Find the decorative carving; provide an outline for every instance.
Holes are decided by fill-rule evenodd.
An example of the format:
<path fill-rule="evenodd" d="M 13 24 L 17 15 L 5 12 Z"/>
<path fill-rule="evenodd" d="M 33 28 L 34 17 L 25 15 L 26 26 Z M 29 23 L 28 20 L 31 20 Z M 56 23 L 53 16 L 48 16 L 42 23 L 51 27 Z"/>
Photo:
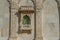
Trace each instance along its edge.
<path fill-rule="evenodd" d="M 13 1 L 11 7 L 12 5 L 12 9 L 19 9 L 19 7 L 17 3 Z"/>
<path fill-rule="evenodd" d="M 19 12 L 21 12 L 25 13 L 25 12 L 29 13 L 33 13 L 34 12 L 34 8 L 31 6 L 21 6 L 19 10 Z"/>
<path fill-rule="evenodd" d="M 23 29 L 22 28 L 21 33 L 24 33 L 31 34 L 31 29 L 28 30 L 24 29 Z"/>

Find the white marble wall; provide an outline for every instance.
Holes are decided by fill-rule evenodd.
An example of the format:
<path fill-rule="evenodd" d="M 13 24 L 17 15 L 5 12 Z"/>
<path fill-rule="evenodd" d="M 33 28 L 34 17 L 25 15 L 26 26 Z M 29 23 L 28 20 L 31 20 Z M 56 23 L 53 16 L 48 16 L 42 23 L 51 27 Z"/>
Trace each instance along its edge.
<path fill-rule="evenodd" d="M 39 18 L 39 20 L 36 20 L 36 23 L 37 25 L 36 26 L 37 28 L 36 28 L 37 30 L 36 31 L 37 31 L 36 35 L 37 35 L 37 39 L 36 40 L 40 40 L 41 37 L 42 37 L 42 35 L 43 35 L 44 40 L 58 40 L 59 39 L 59 14 L 58 13 L 57 3 L 55 2 L 55 0 L 47 0 L 45 1 L 43 6 L 45 7 L 42 10 L 40 10 L 41 4 L 42 3 L 42 0 L 39 0 L 39 1 L 37 0 L 37 14 L 36 14 L 36 17 L 38 19 Z M 7 0 L 0 0 L 0 40 L 7 40 L 8 39 L 8 34 L 9 32 L 8 32 L 8 29 L 9 29 L 9 4 L 8 3 Z M 5 33 L 4 36 L 1 36 L 1 33 L 2 32 L 1 29 L 3 29 L 4 28 L 4 30 L 3 31 L 5 31 Z M 43 29 L 43 32 L 41 33 L 42 29 Z M 38 36 L 38 35 L 41 35 L 41 36 Z M 41 11 L 43 12 L 41 13 Z M 43 28 L 41 29 L 41 28 Z M 38 32 L 40 32 L 38 33 Z M 43 22 L 43 23 L 42 22 Z M 39 29 L 39 30 L 38 30 Z M 43 34 L 42 33 L 43 33 Z M 42 35 L 41 35 L 42 34 Z"/>
<path fill-rule="evenodd" d="M 8 4 L 7 0 L 0 0 L 0 40 L 7 40 L 8 35 L 9 31 L 8 33 L 9 27 L 9 2 Z M 3 32 L 3 33 L 2 34 L 2 32 Z M 5 33 L 5 34 L 4 35 L 4 33 Z"/>
<path fill-rule="evenodd" d="M 46 0 L 44 4 L 44 7 L 42 12 L 43 16 L 43 31 L 44 35 L 43 33 L 44 37 L 44 40 L 59 40 L 59 17 L 58 8 L 56 7 L 58 7 L 56 2 L 54 1 L 56 0 Z"/>

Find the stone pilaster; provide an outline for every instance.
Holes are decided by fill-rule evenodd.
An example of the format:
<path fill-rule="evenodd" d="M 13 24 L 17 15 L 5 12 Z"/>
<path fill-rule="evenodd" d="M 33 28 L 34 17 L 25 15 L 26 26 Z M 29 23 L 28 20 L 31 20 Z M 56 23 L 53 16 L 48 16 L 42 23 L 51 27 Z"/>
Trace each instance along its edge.
<path fill-rule="evenodd" d="M 44 0 L 36 0 L 36 40 L 43 40 L 42 28 L 42 8 L 43 4 L 42 1 Z"/>
<path fill-rule="evenodd" d="M 40 11 L 42 10 L 37 10 L 36 19 L 39 19 L 37 20 L 36 21 L 36 40 L 43 40 L 42 29 L 42 16 Z"/>
<path fill-rule="evenodd" d="M 17 31 L 18 33 L 18 18 L 16 14 L 17 14 L 17 10 L 15 9 L 11 9 L 11 30 L 10 39 L 8 40 L 17 40 L 18 36 Z"/>

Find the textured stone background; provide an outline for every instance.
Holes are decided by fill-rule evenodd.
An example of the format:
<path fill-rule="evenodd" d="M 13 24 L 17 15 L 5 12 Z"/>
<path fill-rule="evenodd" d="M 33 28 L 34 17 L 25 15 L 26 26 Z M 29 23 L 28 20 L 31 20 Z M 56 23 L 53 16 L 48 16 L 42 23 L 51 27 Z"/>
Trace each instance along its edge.
<path fill-rule="evenodd" d="M 5 0 L 0 0 L 0 40 L 6 40 L 8 36 L 9 23 L 9 5 L 7 1 Z"/>
<path fill-rule="evenodd" d="M 58 40 L 59 37 L 58 36 L 59 36 L 59 14 L 58 13 L 57 3 L 55 2 L 55 0 L 46 0 L 44 4 L 44 8 L 42 9 L 42 13 L 41 13 L 41 10 L 39 9 L 41 7 L 39 6 L 38 1 L 40 3 L 42 2 L 37 0 L 37 17 L 36 18 L 38 19 L 38 18 L 40 18 L 39 20 L 36 20 L 37 21 L 37 25 L 36 26 L 37 26 L 37 32 L 39 32 L 39 33 L 37 33 L 37 38 L 39 37 L 40 38 L 41 36 L 38 36 L 38 35 L 40 35 L 40 32 L 39 32 L 38 27 L 39 29 L 42 27 L 43 27 L 43 37 L 44 37 L 44 40 Z M 8 34 L 10 33 L 8 31 L 9 31 L 9 5 L 8 2 L 6 0 L 0 0 L 0 40 L 7 40 L 9 35 Z M 41 25 L 43 19 L 43 24 Z M 39 40 L 38 38 L 37 40 Z M 44 25 L 42 26 L 42 25 Z M 40 14 L 41 14 L 41 15 Z M 43 16 L 42 16 L 43 15 Z M 41 30 L 40 31 L 41 31 Z"/>
<path fill-rule="evenodd" d="M 59 40 L 59 15 L 58 10 L 58 6 L 55 0 L 46 0 L 44 4 L 44 8 L 42 9 L 44 10 L 43 13 L 44 16 L 43 17 L 44 21 L 43 19 L 43 28 L 44 36 L 44 40 Z"/>

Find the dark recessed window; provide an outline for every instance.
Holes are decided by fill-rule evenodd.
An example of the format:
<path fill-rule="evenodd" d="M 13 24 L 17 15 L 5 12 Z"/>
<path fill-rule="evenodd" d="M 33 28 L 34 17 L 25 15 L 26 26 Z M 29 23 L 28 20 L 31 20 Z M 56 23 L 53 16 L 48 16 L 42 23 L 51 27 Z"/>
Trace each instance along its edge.
<path fill-rule="evenodd" d="M 29 16 L 25 15 L 23 18 L 23 24 L 26 25 L 27 25 L 31 24 L 31 21 Z"/>

